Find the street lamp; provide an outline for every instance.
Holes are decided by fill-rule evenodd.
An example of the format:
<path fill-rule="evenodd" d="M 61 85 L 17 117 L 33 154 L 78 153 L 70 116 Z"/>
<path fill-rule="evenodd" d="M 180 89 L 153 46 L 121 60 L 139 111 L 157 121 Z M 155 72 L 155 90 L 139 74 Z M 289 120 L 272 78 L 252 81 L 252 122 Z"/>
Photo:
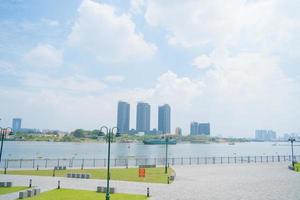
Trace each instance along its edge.
<path fill-rule="evenodd" d="M 105 134 L 106 136 L 106 141 L 108 144 L 108 152 L 107 175 L 107 181 L 106 196 L 106 200 L 110 200 L 110 190 L 109 186 L 110 178 L 110 145 L 113 140 L 114 134 L 115 134 L 117 138 L 120 135 L 117 127 L 109 128 L 106 126 L 102 126 L 100 129 L 100 133 Z M 105 129 L 105 133 L 104 131 Z"/>
<path fill-rule="evenodd" d="M 3 143 L 5 138 L 7 134 L 11 134 L 13 133 L 12 128 L 8 127 L 6 128 L 2 128 L 0 127 L 1 138 L 1 142 L 0 155 L 0 162 L 1 164 L 2 155 L 3 147 Z"/>
<path fill-rule="evenodd" d="M 294 159 L 294 154 L 293 147 L 293 143 L 296 141 L 294 137 L 291 137 L 287 140 L 291 142 L 292 158 L 292 166 L 294 167 L 295 162 Z"/>
<path fill-rule="evenodd" d="M 168 170 L 168 147 L 169 139 L 172 139 L 172 137 L 167 135 L 164 136 L 165 140 L 165 146 L 166 144 L 165 148 L 166 146 L 165 151 L 165 158 L 166 156 L 165 163 L 165 174 L 167 174 Z"/>

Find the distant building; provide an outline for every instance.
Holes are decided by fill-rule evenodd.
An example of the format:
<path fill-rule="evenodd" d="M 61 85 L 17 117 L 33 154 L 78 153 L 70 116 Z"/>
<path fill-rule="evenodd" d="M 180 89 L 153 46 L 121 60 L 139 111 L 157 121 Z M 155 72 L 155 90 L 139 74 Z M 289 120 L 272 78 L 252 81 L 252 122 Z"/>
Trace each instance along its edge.
<path fill-rule="evenodd" d="M 158 134 L 162 134 L 162 131 L 160 131 L 154 128 L 154 129 L 151 130 L 146 133 L 148 134 L 152 134 L 153 135 Z"/>
<path fill-rule="evenodd" d="M 275 131 L 271 130 L 256 130 L 255 133 L 255 139 L 261 141 L 268 141 L 275 140 L 277 138 L 276 133 Z"/>
<path fill-rule="evenodd" d="M 210 123 L 204 123 L 192 122 L 190 126 L 190 135 L 205 135 L 209 136 L 210 134 Z"/>
<path fill-rule="evenodd" d="M 198 123 L 196 122 L 192 122 L 190 126 L 190 135 L 198 135 Z"/>
<path fill-rule="evenodd" d="M 142 132 L 146 133 L 150 131 L 150 116 L 151 108 L 149 104 L 148 103 L 140 102 L 137 105 L 136 125 L 136 131 L 138 132 Z"/>
<path fill-rule="evenodd" d="M 208 123 L 199 123 L 198 126 L 198 133 L 201 135 L 210 135 L 210 124 Z"/>
<path fill-rule="evenodd" d="M 176 127 L 175 131 L 175 135 L 182 136 L 182 129 L 180 127 Z"/>
<path fill-rule="evenodd" d="M 126 102 L 120 101 L 118 103 L 117 120 L 117 126 L 118 128 L 120 133 L 128 133 L 129 131 L 130 113 L 130 104 Z"/>
<path fill-rule="evenodd" d="M 166 133 L 170 133 L 171 131 L 171 109 L 169 105 L 168 104 L 164 104 L 166 105 L 160 106 L 158 108 L 158 131 L 160 131 L 164 134 Z"/>
<path fill-rule="evenodd" d="M 286 140 L 287 140 L 291 137 L 292 137 L 298 140 L 300 139 L 300 133 L 286 133 L 285 135 L 284 133 L 283 139 Z"/>
<path fill-rule="evenodd" d="M 12 127 L 13 131 L 17 131 L 21 129 L 21 127 L 22 119 L 20 118 L 13 118 L 12 123 Z"/>
<path fill-rule="evenodd" d="M 17 130 L 20 132 L 30 134 L 41 134 L 42 133 L 39 129 L 31 128 L 22 128 Z"/>

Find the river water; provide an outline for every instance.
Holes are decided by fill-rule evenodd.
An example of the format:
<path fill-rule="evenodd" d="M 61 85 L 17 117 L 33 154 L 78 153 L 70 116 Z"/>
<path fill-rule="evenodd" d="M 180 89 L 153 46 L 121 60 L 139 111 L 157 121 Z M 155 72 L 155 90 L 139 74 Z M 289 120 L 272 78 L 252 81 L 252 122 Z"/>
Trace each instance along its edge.
<path fill-rule="evenodd" d="M 71 143 L 49 142 L 21 142 L 7 141 L 4 143 L 3 154 L 3 158 L 12 159 L 25 159 L 48 158 L 107 158 L 107 144 L 103 143 Z M 180 143 L 176 145 L 169 145 L 168 148 L 170 157 L 188 157 L 231 156 L 240 156 L 283 155 L 291 155 L 291 147 L 289 143 L 282 142 L 278 143 L 270 142 L 248 142 L 246 143 L 237 143 L 234 145 L 230 145 L 226 143 L 200 144 Z M 165 145 L 147 145 L 136 143 L 113 143 L 111 146 L 111 158 L 118 158 L 128 157 L 137 158 L 148 158 L 163 157 L 165 153 Z M 300 145 L 296 143 L 294 147 L 295 155 L 300 155 Z"/>

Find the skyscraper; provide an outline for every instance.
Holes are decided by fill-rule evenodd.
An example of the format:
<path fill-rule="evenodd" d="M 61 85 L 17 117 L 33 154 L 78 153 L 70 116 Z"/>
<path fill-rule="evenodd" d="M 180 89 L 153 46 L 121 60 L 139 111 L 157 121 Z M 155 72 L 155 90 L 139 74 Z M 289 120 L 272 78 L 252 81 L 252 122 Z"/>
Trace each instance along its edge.
<path fill-rule="evenodd" d="M 182 136 L 182 129 L 180 127 L 176 127 L 175 131 L 175 135 L 180 136 Z"/>
<path fill-rule="evenodd" d="M 118 103 L 117 120 L 117 126 L 119 130 L 120 133 L 128 133 L 129 131 L 130 113 L 130 104 L 126 103 L 128 102 L 119 101 Z"/>
<path fill-rule="evenodd" d="M 190 126 L 190 135 L 197 135 L 198 133 L 198 123 L 196 122 L 192 122 Z"/>
<path fill-rule="evenodd" d="M 171 131 L 171 109 L 169 105 L 168 104 L 164 104 L 166 105 L 160 106 L 158 108 L 158 130 L 162 132 L 163 133 L 170 133 Z"/>
<path fill-rule="evenodd" d="M 21 129 L 21 123 L 22 119 L 20 118 L 13 118 L 12 123 L 12 127 L 13 131 L 17 131 Z"/>
<path fill-rule="evenodd" d="M 210 123 L 199 123 L 198 126 L 198 133 L 201 135 L 208 135 L 209 137 L 210 133 Z"/>
<path fill-rule="evenodd" d="M 256 140 L 265 141 L 275 140 L 276 138 L 276 132 L 272 130 L 256 130 L 255 133 L 255 138 Z"/>
<path fill-rule="evenodd" d="M 210 133 L 210 123 L 204 123 L 192 122 L 190 126 L 190 135 L 208 135 L 209 137 Z"/>
<path fill-rule="evenodd" d="M 140 102 L 137 105 L 136 125 L 136 131 L 141 132 L 149 132 L 150 130 L 150 116 L 151 108 L 149 104 L 148 103 Z"/>

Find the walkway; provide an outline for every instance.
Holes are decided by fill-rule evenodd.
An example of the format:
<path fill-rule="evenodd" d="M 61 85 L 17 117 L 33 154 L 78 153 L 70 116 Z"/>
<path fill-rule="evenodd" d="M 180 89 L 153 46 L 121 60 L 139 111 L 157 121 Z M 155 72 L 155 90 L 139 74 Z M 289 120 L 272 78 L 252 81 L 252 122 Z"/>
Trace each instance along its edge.
<path fill-rule="evenodd" d="M 237 200 L 287 200 L 300 200 L 300 173 L 296 173 L 287 169 L 287 164 L 239 164 L 237 165 L 211 165 L 189 166 L 178 166 L 174 167 L 177 174 L 176 181 L 172 184 L 168 185 L 162 184 L 154 184 L 119 181 L 111 181 L 111 185 L 117 188 L 118 193 L 125 193 L 146 194 L 146 188 L 150 187 L 151 200 L 216 200 L 222 200 L 226 199 Z M 28 185 L 30 177 L 33 181 L 33 185 L 37 185 L 44 191 L 50 190 L 57 187 L 57 181 L 61 180 L 61 187 L 66 188 L 94 190 L 100 185 L 104 186 L 106 182 L 103 180 L 94 180 L 72 179 L 56 177 L 17 176 L 13 175 L 0 175 L 0 180 L 12 181 L 14 185 Z M 13 194 L 0 196 L 0 200 L 9 200 L 16 199 L 18 194 Z"/>

